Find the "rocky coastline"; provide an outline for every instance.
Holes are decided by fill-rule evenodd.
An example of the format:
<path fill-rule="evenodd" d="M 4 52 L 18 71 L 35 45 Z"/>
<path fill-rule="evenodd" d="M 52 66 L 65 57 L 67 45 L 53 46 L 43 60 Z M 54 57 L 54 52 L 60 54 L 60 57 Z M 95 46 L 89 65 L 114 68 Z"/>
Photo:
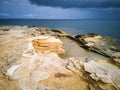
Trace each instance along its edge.
<path fill-rule="evenodd" d="M 110 37 L 104 36 L 99 35 L 94 33 L 90 33 L 85 35 L 79 35 L 73 36 L 61 30 L 54 30 L 49 28 L 45 28 L 37 26 L 7 26 L 1 25 L 0 28 L 0 90 L 56 90 L 120 90 L 120 47 L 116 44 L 116 40 Z"/>

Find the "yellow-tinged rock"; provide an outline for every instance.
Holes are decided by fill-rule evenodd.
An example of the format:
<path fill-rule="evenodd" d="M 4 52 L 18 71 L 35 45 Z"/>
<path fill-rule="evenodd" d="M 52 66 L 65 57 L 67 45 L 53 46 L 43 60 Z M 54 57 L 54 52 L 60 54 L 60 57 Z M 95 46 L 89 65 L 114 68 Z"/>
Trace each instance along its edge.
<path fill-rule="evenodd" d="M 64 52 L 64 50 L 62 48 L 62 44 L 63 44 L 61 40 L 60 42 L 60 40 L 55 38 L 55 37 L 50 36 L 45 38 L 40 37 L 42 38 L 32 40 L 33 45 L 35 50 L 38 54 L 43 54 L 47 52 L 49 53 L 54 52 L 58 54 L 63 54 Z"/>

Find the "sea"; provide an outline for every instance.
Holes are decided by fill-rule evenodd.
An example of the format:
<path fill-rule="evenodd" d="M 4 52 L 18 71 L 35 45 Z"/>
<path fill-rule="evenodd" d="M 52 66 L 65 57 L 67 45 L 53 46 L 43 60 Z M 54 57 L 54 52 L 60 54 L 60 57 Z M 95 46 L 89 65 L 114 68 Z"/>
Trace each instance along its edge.
<path fill-rule="evenodd" d="M 34 25 L 42 27 L 46 27 L 54 29 L 60 29 L 65 31 L 70 34 L 75 35 L 84 34 L 91 33 L 95 33 L 106 36 L 112 37 L 118 39 L 119 42 L 120 40 L 120 20 L 101 20 L 103 19 L 98 20 L 84 19 L 0 19 L 0 25 L 18 25 L 22 26 L 27 25 L 32 26 Z"/>

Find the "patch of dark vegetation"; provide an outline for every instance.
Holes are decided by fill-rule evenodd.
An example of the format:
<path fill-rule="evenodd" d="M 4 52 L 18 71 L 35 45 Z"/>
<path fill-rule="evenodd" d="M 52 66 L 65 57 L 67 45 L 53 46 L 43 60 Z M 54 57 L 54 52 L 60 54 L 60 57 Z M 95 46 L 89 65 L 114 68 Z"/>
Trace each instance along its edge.
<path fill-rule="evenodd" d="M 55 73 L 54 77 L 55 76 L 57 78 L 62 78 L 60 77 L 66 78 L 64 77 L 69 77 L 71 76 L 66 74 L 60 73 Z"/>
<path fill-rule="evenodd" d="M 6 28 L 4 29 L 2 30 L 4 31 L 10 31 L 10 29 Z"/>
<path fill-rule="evenodd" d="M 88 35 L 92 37 L 92 36 L 95 37 L 93 36 L 98 36 L 98 34 L 94 33 L 88 33 Z"/>
<path fill-rule="evenodd" d="M 61 31 L 59 30 L 52 29 L 51 31 L 58 33 L 62 34 L 61 33 Z"/>
<path fill-rule="evenodd" d="M 93 37 L 98 36 L 98 34 L 94 33 L 89 33 L 85 35 L 76 35 L 75 38 L 80 38 Z"/>

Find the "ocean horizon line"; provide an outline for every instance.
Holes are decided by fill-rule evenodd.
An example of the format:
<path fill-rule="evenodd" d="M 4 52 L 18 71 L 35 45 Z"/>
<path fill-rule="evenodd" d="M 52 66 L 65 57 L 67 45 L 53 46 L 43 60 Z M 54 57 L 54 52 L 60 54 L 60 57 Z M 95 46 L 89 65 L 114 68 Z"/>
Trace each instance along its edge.
<path fill-rule="evenodd" d="M 107 19 L 0 19 L 1 20 L 120 20 L 120 19 L 116 19 L 112 18 L 114 19 L 109 18 Z"/>

